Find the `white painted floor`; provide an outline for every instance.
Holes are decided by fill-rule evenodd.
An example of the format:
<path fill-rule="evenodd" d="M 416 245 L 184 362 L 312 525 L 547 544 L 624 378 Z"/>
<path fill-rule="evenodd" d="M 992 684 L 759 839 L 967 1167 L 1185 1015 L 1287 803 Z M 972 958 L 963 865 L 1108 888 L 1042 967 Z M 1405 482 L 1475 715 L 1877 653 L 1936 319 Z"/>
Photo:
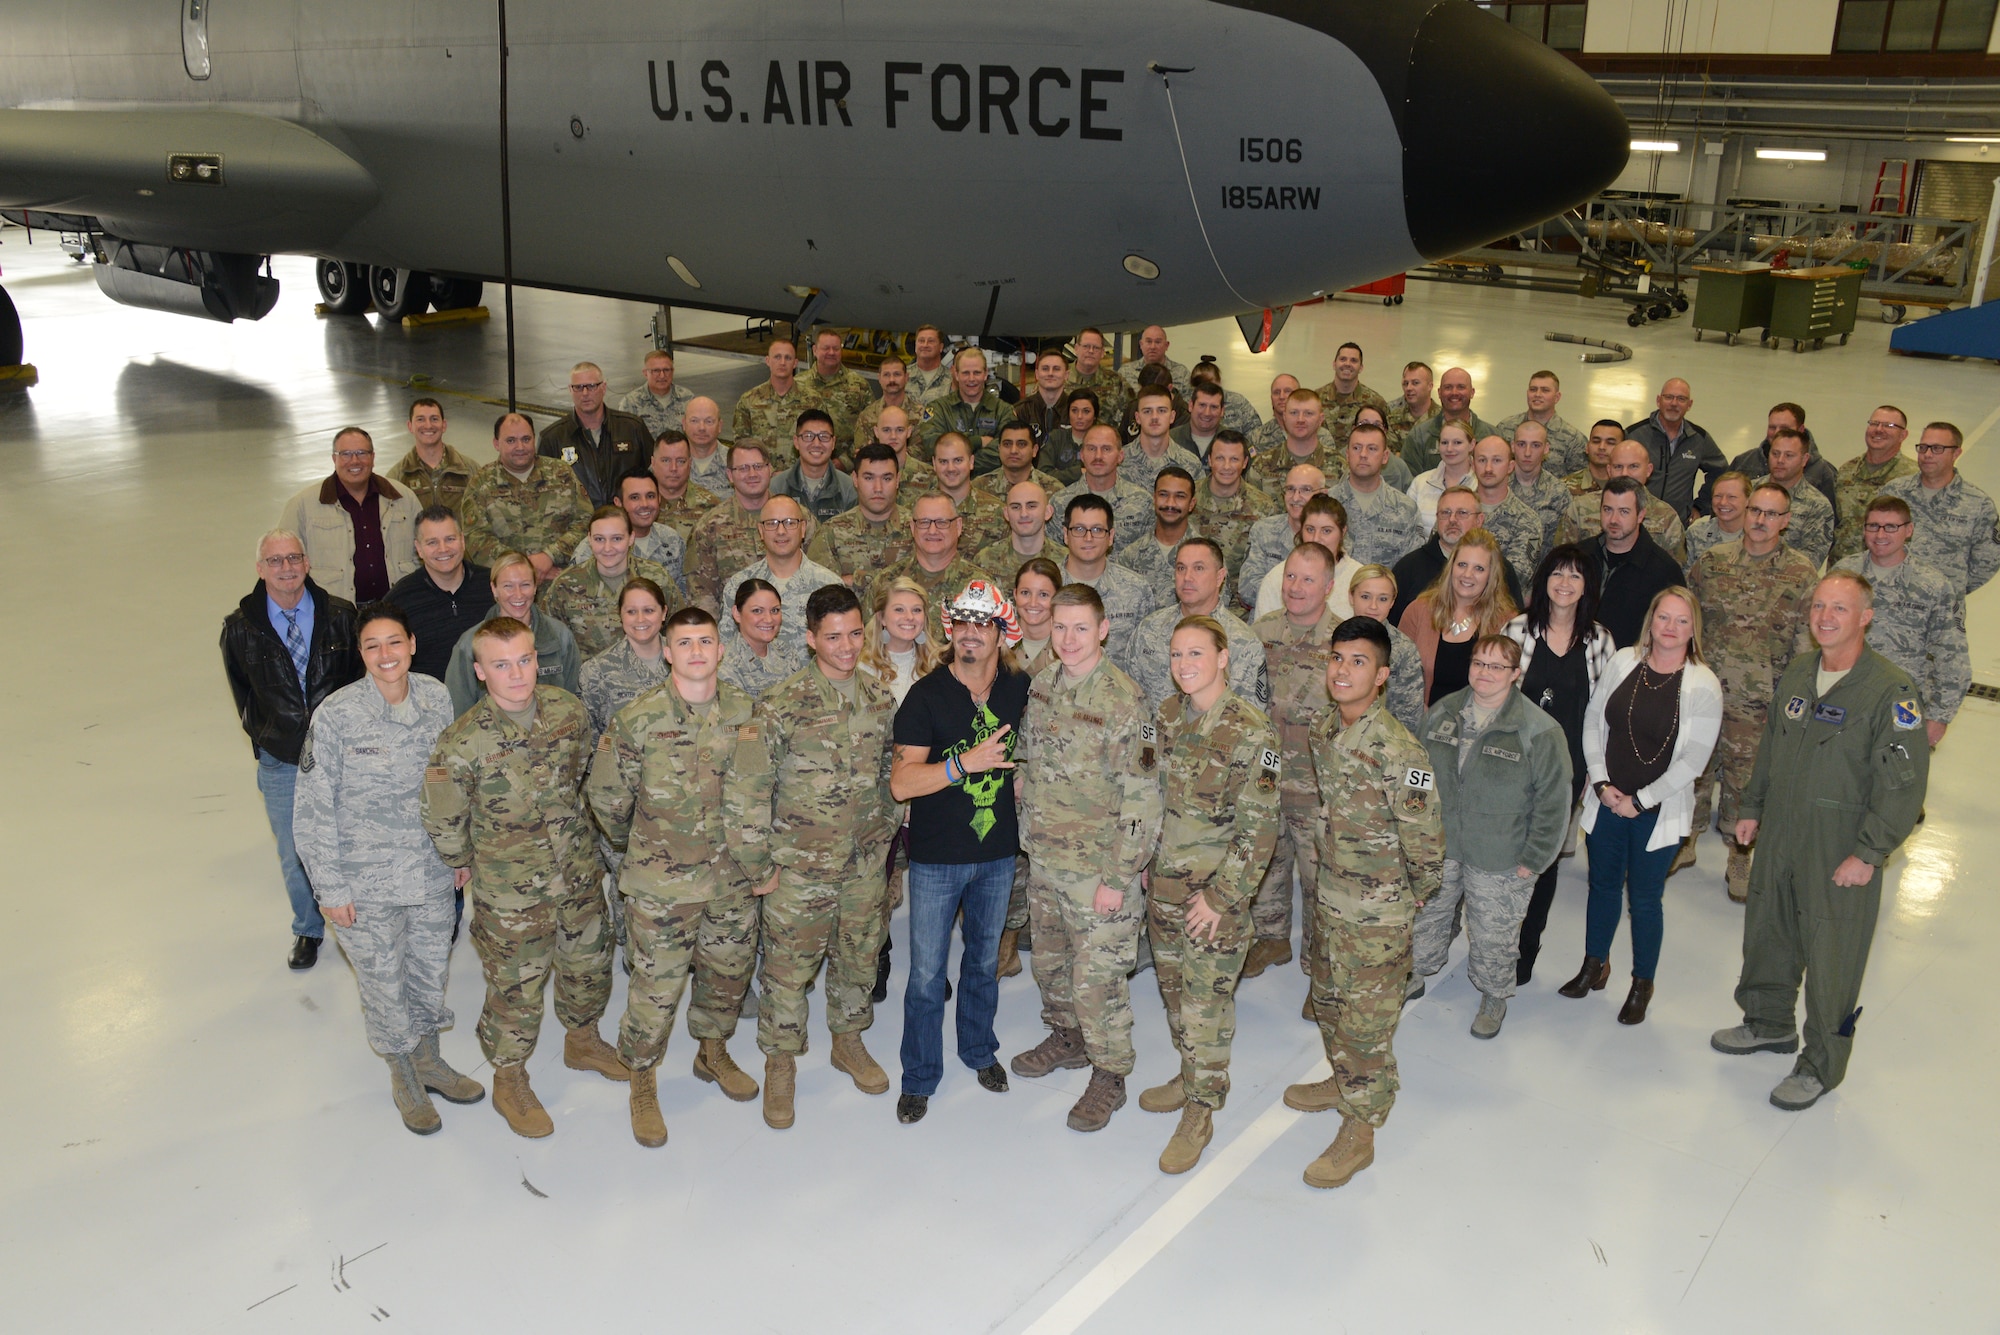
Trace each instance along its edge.
<path fill-rule="evenodd" d="M 310 266 L 281 260 L 286 298 L 263 324 L 228 327 L 112 307 L 47 238 L 4 232 L 0 259 L 43 383 L 0 407 L 0 550 L 12 575 L 0 614 L 14 651 L 0 709 L 5 866 L 0 1023 L 0 1326 L 10 1331 L 667 1330 L 861 1332 L 1229 1330 L 1697 1332 L 1995 1330 L 1993 1103 L 2000 1094 L 1989 978 L 2000 926 L 1987 872 L 2000 847 L 1985 767 L 2000 740 L 1995 706 L 1969 702 L 1934 765 L 1928 821 L 1894 865 L 1850 1081 L 1807 1114 L 1782 1114 L 1764 1101 L 1790 1059 L 1719 1057 L 1705 1036 L 1732 1020 L 1740 915 L 1722 893 L 1718 843 L 1672 884 L 1658 998 L 1644 1027 L 1614 1024 L 1624 981 L 1582 1003 L 1555 995 L 1581 955 L 1582 867 L 1568 863 L 1541 970 L 1492 1044 L 1467 1037 L 1475 1000 L 1457 959 L 1399 1032 L 1404 1090 L 1372 1168 L 1338 1193 L 1311 1192 L 1297 1176 L 1336 1128 L 1282 1108 L 1282 1085 L 1322 1070 L 1294 965 L 1245 985 L 1231 1099 L 1201 1171 L 1167 1180 L 1153 1166 L 1175 1120 L 1128 1108 L 1095 1137 L 1062 1125 L 1081 1072 L 990 1096 L 954 1065 L 927 1121 L 910 1129 L 826 1067 L 823 1033 L 801 1068 L 799 1125 L 783 1134 L 686 1074 L 692 1045 L 677 1037 L 660 1091 L 672 1142 L 648 1152 L 630 1140 L 623 1087 L 565 1068 L 548 1040 L 531 1068 L 559 1129 L 545 1142 L 516 1139 L 487 1105 L 443 1108 L 445 1131 L 421 1140 L 402 1130 L 361 1029 L 352 977 L 335 953 L 303 976 L 284 969 L 287 915 L 258 795 L 216 658 L 218 622 L 253 581 L 252 546 L 292 490 L 325 473 L 332 429 L 362 421 L 394 459 L 411 376 L 453 396 L 505 392 L 499 325 L 422 332 L 313 319 Z M 1251 358 L 1225 323 L 1173 331 L 1176 357 L 1214 351 L 1253 402 L 1279 368 L 1319 384 L 1341 339 L 1363 342 L 1378 389 L 1413 355 L 1473 369 L 1488 419 L 1517 410 L 1525 375 L 1545 364 L 1565 373 L 1567 418 L 1637 417 L 1667 374 L 1693 381 L 1696 417 L 1731 451 L 1755 440 L 1770 401 L 1799 399 L 1832 459 L 1855 453 L 1866 412 L 1884 399 L 1966 427 L 1973 480 L 1999 487 L 2000 368 L 1888 357 L 1883 325 L 1863 323 L 1851 347 L 1804 355 L 1694 342 L 1685 320 L 1632 332 L 1612 304 L 1414 284 L 1403 308 L 1350 300 L 1297 312 L 1276 353 Z M 604 300 L 522 293 L 522 398 L 554 404 L 577 357 L 603 360 L 618 391 L 636 383 L 648 311 Z M 460 943 L 446 1055 L 475 1067 L 479 967 Z M 1174 1068 L 1151 977 L 1139 979 L 1139 1087 Z M 1039 1038 L 1038 1000 L 1026 974 L 1002 987 L 1004 1055 Z M 1974 599 L 1975 675 L 2000 683 L 2000 593 Z M 682 378 L 729 397 L 758 377 L 744 362 L 686 353 Z M 1632 362 L 1586 369 L 1547 330 L 1615 338 L 1636 347 Z M 492 405 L 447 398 L 457 444 L 484 459 Z M 868 1040 L 893 1071 L 901 1018 L 893 997 Z M 682 313 L 683 335 L 733 323 Z"/>

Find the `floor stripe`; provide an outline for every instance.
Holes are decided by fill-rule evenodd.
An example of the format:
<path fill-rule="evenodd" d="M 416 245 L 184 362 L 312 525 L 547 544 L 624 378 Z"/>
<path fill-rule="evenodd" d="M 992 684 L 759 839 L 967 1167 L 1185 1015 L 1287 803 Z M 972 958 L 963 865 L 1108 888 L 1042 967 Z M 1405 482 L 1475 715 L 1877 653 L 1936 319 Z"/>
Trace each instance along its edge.
<path fill-rule="evenodd" d="M 1979 442 L 2000 420 L 2000 408 L 1996 408 L 1965 438 L 1965 444 L 1968 449 Z"/>

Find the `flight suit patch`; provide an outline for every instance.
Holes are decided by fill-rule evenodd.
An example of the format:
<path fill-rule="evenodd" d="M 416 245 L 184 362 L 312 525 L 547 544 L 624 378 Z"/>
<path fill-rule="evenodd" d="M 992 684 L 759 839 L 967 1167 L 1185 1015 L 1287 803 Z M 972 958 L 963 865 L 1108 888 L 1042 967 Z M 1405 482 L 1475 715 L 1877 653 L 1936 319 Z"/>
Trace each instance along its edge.
<path fill-rule="evenodd" d="M 1922 724 L 1923 719 L 1916 700 L 1911 699 L 1896 701 L 1893 708 L 1894 715 L 1893 722 L 1894 727 L 1900 730 L 1913 730 Z"/>
<path fill-rule="evenodd" d="M 1843 726 L 1847 712 L 1844 707 L 1830 705 L 1822 702 L 1814 707 L 1814 721 L 1825 723 L 1835 726 Z"/>
<path fill-rule="evenodd" d="M 1793 696 L 1786 704 L 1784 710 L 1785 717 L 1789 720 L 1796 722 L 1803 718 L 1807 702 L 1803 697 Z"/>

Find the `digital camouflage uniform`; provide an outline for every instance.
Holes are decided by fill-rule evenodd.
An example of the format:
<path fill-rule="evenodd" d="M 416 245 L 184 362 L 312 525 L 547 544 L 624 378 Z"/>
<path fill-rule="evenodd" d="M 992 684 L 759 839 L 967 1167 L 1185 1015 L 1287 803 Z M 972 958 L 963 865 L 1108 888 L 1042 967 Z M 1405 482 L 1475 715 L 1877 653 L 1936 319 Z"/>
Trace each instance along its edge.
<path fill-rule="evenodd" d="M 1908 552 L 1943 574 L 1961 596 L 1968 596 L 1986 584 L 2000 568 L 2000 516 L 1988 495 L 1956 473 L 1945 487 L 1934 491 L 1924 486 L 1920 475 L 1907 475 L 1889 484 L 1882 493 L 1902 498 L 1913 511 L 1914 529 L 1907 545 Z"/>
<path fill-rule="evenodd" d="M 777 394 L 768 380 L 751 388 L 738 399 L 732 414 L 729 435 L 730 440 L 755 439 L 764 445 L 774 473 L 790 467 L 796 460 L 792 443 L 798 416 L 809 408 L 825 408 L 816 395 L 806 388 L 802 374 L 794 377 L 791 389 L 782 395 Z"/>
<path fill-rule="evenodd" d="M 988 545 L 976 554 L 974 564 L 981 568 L 1005 572 L 999 576 L 1003 589 L 1012 590 L 1014 577 L 1021 565 L 1034 558 L 1022 556 L 1013 550 L 1011 533 L 1008 537 Z M 1038 556 L 1054 562 L 1059 570 L 1070 560 L 1066 545 L 1044 537 L 1043 544 Z"/>
<path fill-rule="evenodd" d="M 1602 485 L 1574 495 L 1555 535 L 1555 545 L 1580 544 L 1603 532 L 1601 515 Z M 1686 536 L 1682 522 L 1669 504 L 1645 492 L 1646 498 L 1641 524 L 1658 545 L 1677 561 L 1686 561 Z"/>
<path fill-rule="evenodd" d="M 1261 423 L 1253 432 L 1247 432 L 1246 436 L 1252 459 L 1278 451 L 1285 450 L 1286 433 L 1283 419 L 1281 415 Z M 1334 450 L 1333 434 L 1324 424 L 1318 429 L 1317 446 L 1320 451 L 1330 453 Z"/>
<path fill-rule="evenodd" d="M 691 970 L 697 980 L 688 1025 L 696 1038 L 725 1037 L 733 1030 L 755 955 L 757 907 L 750 880 L 730 850 L 722 783 L 742 729 L 751 725 L 752 701 L 727 683 L 719 683 L 717 697 L 704 706 L 689 705 L 671 685 L 655 690 L 618 712 L 598 741 L 586 786 L 587 797 L 605 836 L 622 856 L 617 889 L 624 901 L 630 981 L 618 1046 L 621 1059 L 635 1072 L 656 1066 L 664 1055 Z"/>
<path fill-rule="evenodd" d="M 1540 516 L 1511 490 L 1498 504 L 1481 501 L 1483 515 L 1482 526 L 1495 535 L 1501 547 L 1502 554 L 1522 579 L 1532 579 L 1543 554 L 1552 546 Z"/>
<path fill-rule="evenodd" d="M 526 480 L 517 479 L 496 461 L 479 469 L 466 488 L 459 510 L 465 526 L 465 554 L 468 561 L 490 568 L 501 554 L 511 550 L 527 555 L 546 553 L 559 567 L 567 563 L 578 542 L 586 536 L 592 507 L 570 468 L 560 460 L 536 456 Z"/>
<path fill-rule="evenodd" d="M 697 396 L 685 386 L 676 382 L 664 398 L 653 393 L 646 384 L 623 395 L 616 406 L 618 410 L 641 419 L 654 440 L 666 431 L 682 429 L 685 407 Z"/>
<path fill-rule="evenodd" d="M 794 383 L 819 400 L 818 405 L 833 418 L 833 432 L 836 444 L 851 437 L 862 411 L 875 399 L 872 383 L 856 371 L 844 366 L 831 378 L 823 378 L 815 365 L 810 365 L 798 374 Z M 795 423 L 785 431 L 786 440 L 790 440 L 795 428 Z"/>
<path fill-rule="evenodd" d="M 581 789 L 591 752 L 590 721 L 579 699 L 555 687 L 536 686 L 532 724 L 524 730 L 488 697 L 482 699 L 441 734 L 425 774 L 421 808 L 422 822 L 445 863 L 470 869 L 471 933 L 488 989 L 476 1030 L 483 1052 L 495 1066 L 522 1064 L 532 1055 L 542 1023 L 544 991 L 553 972 L 555 1013 L 566 1029 L 596 1028 L 610 997 L 613 939 L 608 928 L 592 821 Z"/>
<path fill-rule="evenodd" d="M 1343 1115 L 1379 1128 L 1387 1119 L 1399 1085 L 1392 1045 L 1413 965 L 1412 932 L 1419 909 L 1441 889 L 1444 851 L 1442 823 L 1426 751 L 1377 699 L 1352 725 L 1343 725 L 1338 709 L 1329 708 L 1312 731 L 1312 752 L 1319 799 L 1315 920 L 1322 940 L 1315 953 L 1310 995 Z"/>
<path fill-rule="evenodd" d="M 1174 629 L 1185 616 L 1178 601 L 1171 601 L 1144 618 L 1133 633 L 1127 653 L 1132 665 L 1127 671 L 1139 685 L 1151 709 L 1157 710 L 1178 692 L 1170 672 L 1169 649 Z M 1263 642 L 1244 620 L 1220 605 L 1206 614 L 1224 626 L 1229 648 L 1228 684 L 1231 691 L 1262 711 L 1270 702 L 1270 686 Z"/>
<path fill-rule="evenodd" d="M 1838 561 L 1837 568 L 1867 577 L 1874 589 L 1874 616 L 1866 634 L 1868 646 L 1911 676 L 1917 687 L 1925 720 L 1951 724 L 1972 683 L 1964 604 L 1947 579 L 1934 568 L 1908 554 L 1900 564 L 1887 568 L 1877 567 L 1865 553 Z"/>
<path fill-rule="evenodd" d="M 1559 414 L 1553 414 L 1545 426 L 1549 450 L 1544 460 L 1543 471 L 1554 479 L 1587 467 L 1587 433 L 1568 423 Z M 1512 445 L 1517 428 L 1530 418 L 1525 411 L 1500 420 L 1495 431 Z"/>
<path fill-rule="evenodd" d="M 423 463 L 414 446 L 385 474 L 390 480 L 409 490 L 416 499 L 420 509 L 438 505 L 447 506 L 463 518 L 462 501 L 478 466 L 446 442 L 438 467 L 433 469 Z"/>
<path fill-rule="evenodd" d="M 1686 529 L 1687 562 L 1689 569 L 1710 551 L 1726 542 L 1740 541 L 1743 535 L 1740 531 L 1733 535 L 1722 530 L 1713 514 L 1695 519 Z"/>
<path fill-rule="evenodd" d="M 1390 453 L 1402 457 L 1404 443 L 1410 433 L 1418 423 L 1438 414 L 1442 407 L 1433 396 L 1421 414 L 1413 413 L 1406 401 L 1399 397 L 1389 410 L 1385 418 L 1385 425 Z"/>
<path fill-rule="evenodd" d="M 1253 607 L 1261 581 L 1270 570 L 1284 561 L 1298 542 L 1298 533 L 1287 511 L 1282 507 L 1250 526 L 1245 552 L 1234 588 L 1237 601 L 1247 608 Z"/>
<path fill-rule="evenodd" d="M 688 541 L 685 570 L 690 600 L 721 618 L 730 611 L 720 600 L 722 586 L 729 577 L 763 555 L 757 524 L 761 506 L 745 511 L 733 493 L 698 520 Z"/>
<path fill-rule="evenodd" d="M 1029 911 L 1033 934 L 1032 970 L 1043 1000 L 1042 1019 L 1052 1030 L 1080 1030 L 1092 1067 L 1122 1076 L 1133 1070 L 1132 1014 L 1127 980 L 1134 968 L 1147 905 L 1137 878 L 1151 859 L 1161 820 L 1161 796 L 1151 757 L 1142 753 L 1142 735 L 1151 731 L 1150 714 L 1136 684 L 1105 658 L 1087 676 L 1074 682 L 1059 661 L 1041 670 L 1032 681 L 1015 758 L 1015 795 L 1029 880 Z M 1119 908 L 1110 914 L 1097 913 L 1093 900 L 1100 883 L 1124 895 Z"/>
<path fill-rule="evenodd" d="M 1826 564 L 1833 540 L 1836 523 L 1833 506 L 1810 481 L 1802 480 L 1787 490 L 1791 500 L 1791 520 L 1783 536 L 1784 544 L 1802 553 L 1816 570 Z M 1756 479 L 1752 489 L 1767 485 L 1783 486 L 1768 475 Z"/>
<path fill-rule="evenodd" d="M 1148 455 L 1141 441 L 1135 440 L 1125 446 L 1119 472 L 1120 478 L 1144 490 L 1150 499 L 1160 472 L 1171 466 L 1181 468 L 1198 482 L 1207 475 L 1205 466 L 1195 451 L 1169 440 L 1165 451 L 1157 458 Z"/>
<path fill-rule="evenodd" d="M 1152 529 L 1144 536 L 1123 548 L 1114 559 L 1117 563 L 1145 580 L 1157 606 L 1173 603 L 1176 599 L 1174 562 L 1180 549 L 1180 541 L 1165 547 L 1159 543 Z M 1190 522 L 1182 539 L 1201 536 L 1199 529 Z"/>
<path fill-rule="evenodd" d="M 885 581 L 907 576 L 926 590 L 926 625 L 930 643 L 940 646 L 948 642 L 941 616 L 942 606 L 959 594 L 972 580 L 985 580 L 996 590 L 1011 589 L 1011 583 L 1004 584 L 963 555 L 956 555 L 942 571 L 934 573 L 925 568 L 914 552 L 909 557 L 880 571 L 875 578 Z"/>
<path fill-rule="evenodd" d="M 1890 483 L 1918 473 L 1916 460 L 1900 452 L 1880 466 L 1868 463 L 1865 453 L 1854 457 L 1839 466 L 1836 475 L 1836 528 L 1829 559 L 1830 564 L 1861 552 L 1865 545 L 1864 524 L 1868 503 L 1885 490 Z"/>
<path fill-rule="evenodd" d="M 1427 710 L 1427 687 L 1424 678 L 1420 651 L 1406 633 L 1394 626 L 1385 626 L 1392 642 L 1391 675 L 1384 692 L 1385 703 L 1389 714 L 1414 734 L 1420 727 Z"/>
<path fill-rule="evenodd" d="M 820 588 L 842 582 L 836 572 L 809 559 L 801 559 L 797 568 L 790 576 L 780 577 L 772 570 L 768 558 L 762 557 L 733 574 L 723 587 L 720 600 L 723 607 L 734 609 L 736 591 L 749 579 L 762 579 L 777 588 L 783 613 L 778 634 L 772 643 L 772 650 L 786 652 L 802 664 L 806 646 L 805 608 L 810 596 Z M 750 653 L 733 618 L 725 615 L 722 619 L 721 639 L 726 651 L 725 656 Z"/>
<path fill-rule="evenodd" d="M 1386 424 L 1389 406 L 1383 396 L 1363 382 L 1357 382 L 1355 390 L 1346 394 L 1339 393 L 1335 381 L 1330 381 L 1318 388 L 1324 412 L 1324 427 L 1331 432 L 1335 447 L 1344 451 L 1351 431 L 1360 410 L 1371 406 L 1382 414 Z"/>
<path fill-rule="evenodd" d="M 1282 510 L 1283 506 L 1245 479 L 1240 482 L 1236 496 L 1217 498 L 1212 489 L 1212 478 L 1204 477 L 1196 483 L 1191 523 L 1222 546 L 1230 577 L 1229 588 L 1236 588 L 1242 563 L 1248 551 L 1251 530 L 1257 521 Z"/>
<path fill-rule="evenodd" d="M 759 700 L 750 723 L 738 728 L 734 759 L 724 782 L 731 853 L 754 885 L 761 886 L 776 872 L 778 887 L 764 897 L 758 1045 L 767 1056 L 806 1051 L 807 987 L 827 965 L 826 1016 L 831 1034 L 865 1031 L 875 1018 L 870 998 L 887 924 L 886 854 L 902 815 L 889 790 L 894 695 L 867 673 L 854 673 L 855 703 L 850 704 L 814 661 Z"/>
<path fill-rule="evenodd" d="M 871 593 L 874 582 L 882 571 L 910 557 L 913 549 L 910 509 L 899 503 L 881 523 L 875 523 L 858 506 L 822 523 L 807 550 L 808 560 L 838 574 L 852 586 L 864 609 L 872 608 Z"/>
<path fill-rule="evenodd" d="M 787 649 L 775 640 L 765 656 L 760 658 L 740 640 L 734 652 L 725 652 L 718 674 L 719 679 L 733 685 L 754 700 L 758 700 L 772 688 L 790 677 L 806 664 L 807 656 L 802 645 Z"/>
<path fill-rule="evenodd" d="M 621 635 L 616 643 L 584 663 L 580 672 L 581 696 L 591 720 L 593 733 L 601 736 L 615 714 L 640 696 L 666 680 L 671 672 L 663 651 L 656 659 L 643 659 L 633 650 L 629 641 Z"/>
<path fill-rule="evenodd" d="M 1350 517 L 1344 545 L 1345 552 L 1363 564 L 1380 564 L 1392 568 L 1400 558 L 1424 543 L 1431 531 L 1417 505 L 1407 494 L 1394 490 L 1385 482 L 1370 493 L 1356 492 L 1349 478 L 1329 486 L 1327 494 L 1340 501 Z"/>
<path fill-rule="evenodd" d="M 710 504 L 717 504 L 731 496 L 732 489 L 727 468 L 731 440 L 718 438 L 707 457 L 695 456 L 691 447 L 690 479 L 692 487 L 699 487 L 715 499 Z M 666 505 L 663 497 L 663 514 Z"/>
<path fill-rule="evenodd" d="M 1003 512 L 1008 493 L 1016 483 L 1008 481 L 1003 469 L 974 477 L 972 484 L 974 490 L 985 493 L 1000 503 Z M 1050 499 L 1057 494 L 1065 484 L 1038 466 L 1031 466 L 1028 477 L 1022 481 L 1032 481 L 1041 487 Z"/>
<path fill-rule="evenodd" d="M 1270 720 L 1277 733 L 1281 757 L 1279 823 L 1271 862 L 1251 910 L 1256 939 L 1282 942 L 1289 948 L 1293 925 L 1292 895 L 1295 871 L 1302 896 L 1303 918 L 1301 968 L 1310 975 L 1310 954 L 1320 944 L 1314 921 L 1317 881 L 1315 825 L 1318 799 L 1310 750 L 1311 729 L 1332 706 L 1325 685 L 1332 632 L 1342 618 L 1328 610 L 1315 625 L 1302 628 L 1293 625 L 1282 610 L 1258 618 L 1252 628 L 1264 645 L 1271 693 Z"/>
<path fill-rule="evenodd" d="M 1069 562 L 1062 565 L 1064 582 L 1080 582 L 1094 588 L 1103 604 L 1110 627 L 1105 653 L 1128 675 L 1133 675 L 1132 642 L 1139 626 L 1155 609 L 1152 591 L 1143 579 L 1113 562 L 1108 562 L 1096 579 L 1083 579 L 1070 573 Z"/>
<path fill-rule="evenodd" d="M 444 997 L 454 918 L 453 878 L 415 815 L 432 746 L 454 717 L 449 694 L 434 678 L 412 673 L 404 704 L 390 706 L 372 680 L 364 678 L 331 694 L 314 712 L 298 768 L 293 819 L 295 845 L 322 910 L 353 905 L 356 919 L 350 927 L 329 923 L 356 974 L 366 1035 L 371 1048 L 384 1057 L 413 1053 L 423 1040 L 454 1023 Z"/>
<path fill-rule="evenodd" d="M 618 602 L 620 593 L 629 578 L 647 578 L 660 586 L 671 602 L 679 591 L 679 583 L 667 569 L 643 558 L 629 557 L 625 574 L 614 582 L 604 577 L 593 560 L 571 567 L 543 586 L 536 598 L 540 610 L 569 626 L 582 658 L 592 658 L 624 638 Z"/>
<path fill-rule="evenodd" d="M 1112 551 L 1114 555 L 1126 545 L 1151 530 L 1154 520 L 1151 489 L 1139 487 L 1119 476 L 1111 493 L 1095 492 L 1084 478 L 1064 488 L 1052 498 L 1048 537 L 1060 541 L 1067 541 L 1065 511 L 1069 502 L 1089 492 L 1097 495 L 1111 507 L 1113 515 Z"/>
<path fill-rule="evenodd" d="M 1185 399 L 1190 389 L 1189 368 L 1184 364 L 1169 357 L 1160 362 L 1169 372 L 1174 389 Z M 1135 392 L 1138 387 L 1138 378 L 1147 363 L 1141 358 L 1136 358 L 1118 367 L 1117 373 L 1129 390 Z M 1100 363 L 1100 371 L 1110 363 Z"/>
<path fill-rule="evenodd" d="M 1229 1087 L 1228 1062 L 1235 1031 L 1234 993 L 1252 937 L 1251 906 L 1269 863 L 1280 823 L 1278 736 L 1264 713 L 1230 690 L 1206 711 L 1197 714 L 1185 695 L 1177 695 L 1158 710 L 1157 733 L 1165 815 L 1150 876 L 1149 939 L 1168 1026 L 1181 1060 L 1181 1076 L 1187 1100 L 1211 1110 L 1223 1107 Z M 1187 904 L 1197 894 L 1222 918 L 1212 939 L 1191 935 L 1185 919 Z M 1142 750 L 1141 766 L 1154 763 Z"/>
<path fill-rule="evenodd" d="M 1704 657 L 1723 687 L 1724 703 L 1719 737 L 1708 770 L 1698 785 L 1693 831 L 1708 829 L 1710 796 L 1719 778 L 1720 795 L 1715 804 L 1723 833 L 1732 840 L 1741 794 L 1753 771 L 1776 683 L 1795 656 L 1812 648 L 1807 622 L 1817 571 L 1805 556 L 1784 544 L 1765 558 L 1750 555 L 1740 540 L 1719 545 L 1691 567 L 1687 582 L 1702 608 Z"/>

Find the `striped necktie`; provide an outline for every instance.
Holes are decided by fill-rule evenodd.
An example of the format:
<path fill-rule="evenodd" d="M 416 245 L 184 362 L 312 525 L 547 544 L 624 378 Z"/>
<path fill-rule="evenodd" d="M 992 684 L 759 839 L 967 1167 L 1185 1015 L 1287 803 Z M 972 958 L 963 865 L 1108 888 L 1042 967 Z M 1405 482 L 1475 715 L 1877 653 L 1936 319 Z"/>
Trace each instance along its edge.
<path fill-rule="evenodd" d="M 297 621 L 297 610 L 280 609 L 286 620 L 287 625 L 285 644 L 294 664 L 303 692 L 306 687 L 308 656 L 308 646 Z"/>

